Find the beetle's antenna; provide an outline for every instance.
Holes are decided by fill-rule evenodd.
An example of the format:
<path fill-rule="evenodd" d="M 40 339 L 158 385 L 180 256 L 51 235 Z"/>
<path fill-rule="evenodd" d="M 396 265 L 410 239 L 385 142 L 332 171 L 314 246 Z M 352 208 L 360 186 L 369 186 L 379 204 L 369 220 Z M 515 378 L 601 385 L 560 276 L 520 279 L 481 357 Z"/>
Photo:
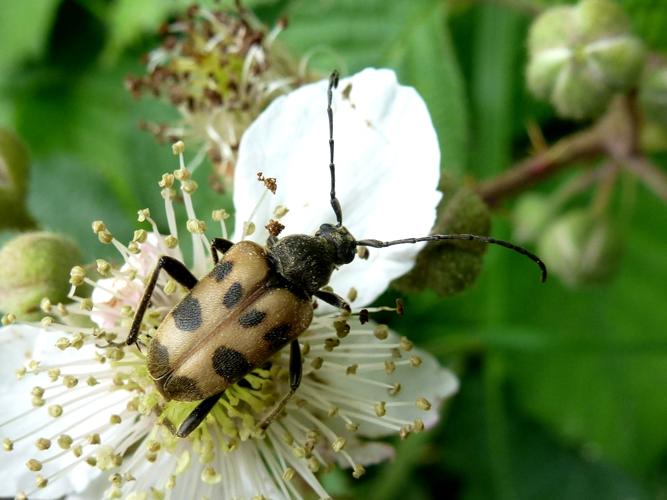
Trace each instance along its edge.
<path fill-rule="evenodd" d="M 470 234 L 450 234 L 448 235 L 433 235 L 417 238 L 409 238 L 384 242 L 372 239 L 360 240 L 356 241 L 356 246 L 363 246 L 381 248 L 401 244 L 413 244 L 418 242 L 448 240 L 467 240 L 498 245 L 507 248 L 527 257 L 534 261 L 539 267 L 541 271 L 541 281 L 544 282 L 547 277 L 547 268 L 543 261 L 537 256 L 524 248 L 503 240 Z"/>
<path fill-rule="evenodd" d="M 339 80 L 339 74 L 337 70 L 334 70 L 329 77 L 329 83 L 327 93 L 327 110 L 329 126 L 329 138 L 330 160 L 329 164 L 331 181 L 331 189 L 330 194 L 331 200 L 331 205 L 336 217 L 338 227 L 342 226 L 342 212 L 340 204 L 335 193 L 335 175 L 334 152 L 333 125 L 332 97 L 333 93 L 333 89 L 337 87 Z"/>

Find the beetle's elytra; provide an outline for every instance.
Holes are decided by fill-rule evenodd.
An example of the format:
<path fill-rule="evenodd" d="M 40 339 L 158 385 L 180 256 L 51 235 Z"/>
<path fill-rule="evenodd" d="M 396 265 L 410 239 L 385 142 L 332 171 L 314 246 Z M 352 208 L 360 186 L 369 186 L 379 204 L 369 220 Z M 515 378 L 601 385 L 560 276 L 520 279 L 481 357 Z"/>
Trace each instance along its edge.
<path fill-rule="evenodd" d="M 198 281 L 180 261 L 163 255 L 155 267 L 135 315 L 127 340 L 128 344 L 136 343 L 144 315 L 162 269 L 190 292 L 166 316 L 150 341 L 147 359 L 148 369 L 158 389 L 167 400 L 202 401 L 181 424 L 175 434 L 183 438 L 195 429 L 212 409 L 227 387 L 241 379 L 256 367 L 261 366 L 286 345 L 290 343 L 290 389 L 259 425 L 264 429 L 276 417 L 300 385 L 302 370 L 302 361 L 298 336 L 305 331 L 312 321 L 313 311 L 312 298 L 316 297 L 338 308 L 351 310 L 346 301 L 334 293 L 322 289 L 329 281 L 335 268 L 352 262 L 358 247 L 382 247 L 426 241 L 449 240 L 471 240 L 503 246 L 530 258 L 540 266 L 543 282 L 546 277 L 546 267 L 538 257 L 523 248 L 501 240 L 468 234 L 434 235 L 390 241 L 381 241 L 372 239 L 356 240 L 342 224 L 343 213 L 335 192 L 335 177 L 332 100 L 333 89 L 338 85 L 338 75 L 335 71 L 330 77 L 327 93 L 331 182 L 330 201 L 337 223 L 321 225 L 315 235 L 291 235 L 280 239 L 270 235 L 266 248 L 245 240 L 236 244 L 220 238 L 212 240 L 211 251 L 215 265 L 209 274 Z"/>
<path fill-rule="evenodd" d="M 313 309 L 309 296 L 291 288 L 273 269 L 266 250 L 253 242 L 243 241 L 231 247 L 222 260 L 188 294 L 165 318 L 152 339 L 148 354 L 148 368 L 160 392 L 168 399 L 187 401 L 201 400 L 220 392 L 263 363 L 307 328 L 312 319 Z"/>

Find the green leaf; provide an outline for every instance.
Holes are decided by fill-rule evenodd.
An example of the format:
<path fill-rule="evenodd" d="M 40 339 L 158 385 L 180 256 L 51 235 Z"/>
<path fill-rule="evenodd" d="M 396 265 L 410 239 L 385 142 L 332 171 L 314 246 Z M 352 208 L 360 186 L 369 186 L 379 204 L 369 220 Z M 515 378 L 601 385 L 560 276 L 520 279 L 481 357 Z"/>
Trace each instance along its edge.
<path fill-rule="evenodd" d="M 22 0 L 0 2 L 0 79 L 4 78 L 10 68 L 31 57 L 39 57 L 43 52 L 56 9 L 60 1 L 56 0 Z"/>
<path fill-rule="evenodd" d="M 630 477 L 614 466 L 602 460 L 589 451 L 568 446 L 516 406 L 505 385 L 496 383 L 500 380 L 489 376 L 489 369 L 485 366 L 483 375 L 473 371 L 464 378 L 461 391 L 451 408 L 451 412 L 438 441 L 441 445 L 441 462 L 448 474 L 457 473 L 461 499 L 474 500 L 503 498 L 502 492 L 510 491 L 513 499 L 528 499 L 556 500 L 649 498 L 646 492 Z M 494 468 L 499 462 L 506 473 L 502 479 L 503 489 L 499 489 L 497 480 L 494 480 Z M 502 420 L 502 436 L 498 436 L 498 418 Z M 491 373 L 502 374 L 497 365 L 490 369 Z M 499 439 L 504 443 L 501 447 L 497 446 Z"/>
<path fill-rule="evenodd" d="M 313 57 L 311 65 L 325 73 L 337 66 L 345 73 L 352 73 L 370 66 L 395 68 L 401 83 L 414 86 L 426 100 L 440 141 L 444 170 L 453 175 L 461 174 L 465 166 L 468 146 L 466 101 L 462 78 L 451 44 L 443 2 L 433 0 L 422 0 L 410 2 L 386 2 L 379 0 L 364 2 L 347 0 L 324 5 L 305 1 L 293 1 L 286 12 L 290 20 L 290 27 L 279 37 L 295 51 Z"/>

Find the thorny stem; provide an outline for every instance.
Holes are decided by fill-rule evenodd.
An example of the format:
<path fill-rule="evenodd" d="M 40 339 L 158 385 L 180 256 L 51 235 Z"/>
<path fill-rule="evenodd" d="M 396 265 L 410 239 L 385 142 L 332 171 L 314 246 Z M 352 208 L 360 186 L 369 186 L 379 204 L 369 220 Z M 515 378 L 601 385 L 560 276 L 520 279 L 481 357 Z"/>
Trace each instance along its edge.
<path fill-rule="evenodd" d="M 595 125 L 564 138 L 542 152 L 522 160 L 503 173 L 478 185 L 477 192 L 488 205 L 493 206 L 497 205 L 506 198 L 523 191 L 563 170 L 599 156 L 606 156 L 635 174 L 659 196 L 667 202 L 667 176 L 657 167 L 649 162 L 639 150 L 638 139 L 641 123 L 638 115 L 635 94 L 629 94 L 620 97 L 611 105 L 609 111 Z"/>

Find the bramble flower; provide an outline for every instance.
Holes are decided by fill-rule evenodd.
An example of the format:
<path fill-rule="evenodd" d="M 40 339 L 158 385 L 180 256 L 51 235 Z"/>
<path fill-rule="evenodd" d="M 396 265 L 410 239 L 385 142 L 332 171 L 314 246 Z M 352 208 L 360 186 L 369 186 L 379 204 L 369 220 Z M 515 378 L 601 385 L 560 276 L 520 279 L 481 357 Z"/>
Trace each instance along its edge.
<path fill-rule="evenodd" d="M 177 438 L 171 432 L 198 403 L 163 400 L 147 371 L 144 350 L 123 345 L 146 280 L 160 255 L 167 254 L 182 260 L 181 237 L 173 204 L 177 189 L 183 199 L 193 251 L 187 265 L 196 277 L 203 277 L 213 265 L 207 238 L 227 235 L 224 210 L 212 212 L 212 227 L 199 218 L 192 198 L 198 187 L 185 167 L 182 142 L 174 145 L 181 167 L 160 180 L 169 230 L 162 235 L 148 209 L 140 210 L 138 220 L 148 229 L 137 229 L 128 245 L 119 242 L 101 220 L 92 225 L 101 242 L 116 246 L 124 262 L 119 268 L 99 259 L 93 268 L 74 267 L 70 275 L 72 304 L 41 304 L 46 316 L 40 323 L 14 324 L 10 314 L 2 320 L 9 325 L 0 332 L 3 359 L 0 428 L 5 452 L 0 469 L 0 494 L 43 499 L 78 493 L 78 498 L 301 498 L 306 488 L 322 498 L 329 498 L 315 473 L 334 465 L 349 467 L 354 478 L 364 474 L 364 467 L 392 456 L 391 446 L 373 439 L 393 434 L 403 437 L 436 424 L 442 401 L 457 391 L 457 378 L 430 355 L 413 347 L 409 340 L 366 318 L 381 308 L 359 309 L 375 299 L 393 277 L 410 269 L 417 246 L 371 252 L 367 260 L 344 267 L 335 273 L 331 285 L 352 301 L 353 314 L 317 307 L 312 324 L 299 338 L 304 359 L 302 384 L 281 415 L 262 433 L 256 426 L 288 388 L 288 353 L 282 351 L 227 390 L 204 422 L 188 438 Z M 399 86 L 392 71 L 367 70 L 341 82 L 343 99 L 336 99 L 335 115 L 339 194 L 347 227 L 358 237 L 390 238 L 414 231 L 427 232 L 435 216 L 439 154 L 433 128 L 424 104 L 413 89 Z M 237 235 L 264 240 L 261 228 L 272 218 L 279 219 L 289 232 L 311 233 L 319 223 L 332 221 L 328 208 L 327 127 L 322 105 L 326 81 L 304 87 L 275 102 L 251 127 L 242 142 L 235 194 Z M 163 272 L 143 322 L 139 342 L 145 346 L 164 316 L 186 292 Z M 90 298 L 76 296 L 82 284 L 95 287 Z M 279 179 L 275 196 L 265 189 L 270 176 Z M 257 182 L 253 168 L 264 168 L 264 182 Z M 252 209 L 247 196 L 256 199 Z"/>
<path fill-rule="evenodd" d="M 296 61 L 274 41 L 285 27 L 284 20 L 279 21 L 270 32 L 247 10 L 240 7 L 237 12 L 226 12 L 195 6 L 189 8 L 185 17 L 162 27 L 163 43 L 147 55 L 147 75 L 142 77 L 129 76 L 126 80 L 127 87 L 135 97 L 148 94 L 168 100 L 179 112 L 181 119 L 179 123 L 165 124 L 146 123 L 142 125 L 153 133 L 160 142 L 183 140 L 199 149 L 190 165 L 197 166 L 207 154 L 220 178 L 231 182 L 239 142 L 244 131 L 273 98 L 294 89 L 303 81 L 304 69 L 298 69 Z"/>

